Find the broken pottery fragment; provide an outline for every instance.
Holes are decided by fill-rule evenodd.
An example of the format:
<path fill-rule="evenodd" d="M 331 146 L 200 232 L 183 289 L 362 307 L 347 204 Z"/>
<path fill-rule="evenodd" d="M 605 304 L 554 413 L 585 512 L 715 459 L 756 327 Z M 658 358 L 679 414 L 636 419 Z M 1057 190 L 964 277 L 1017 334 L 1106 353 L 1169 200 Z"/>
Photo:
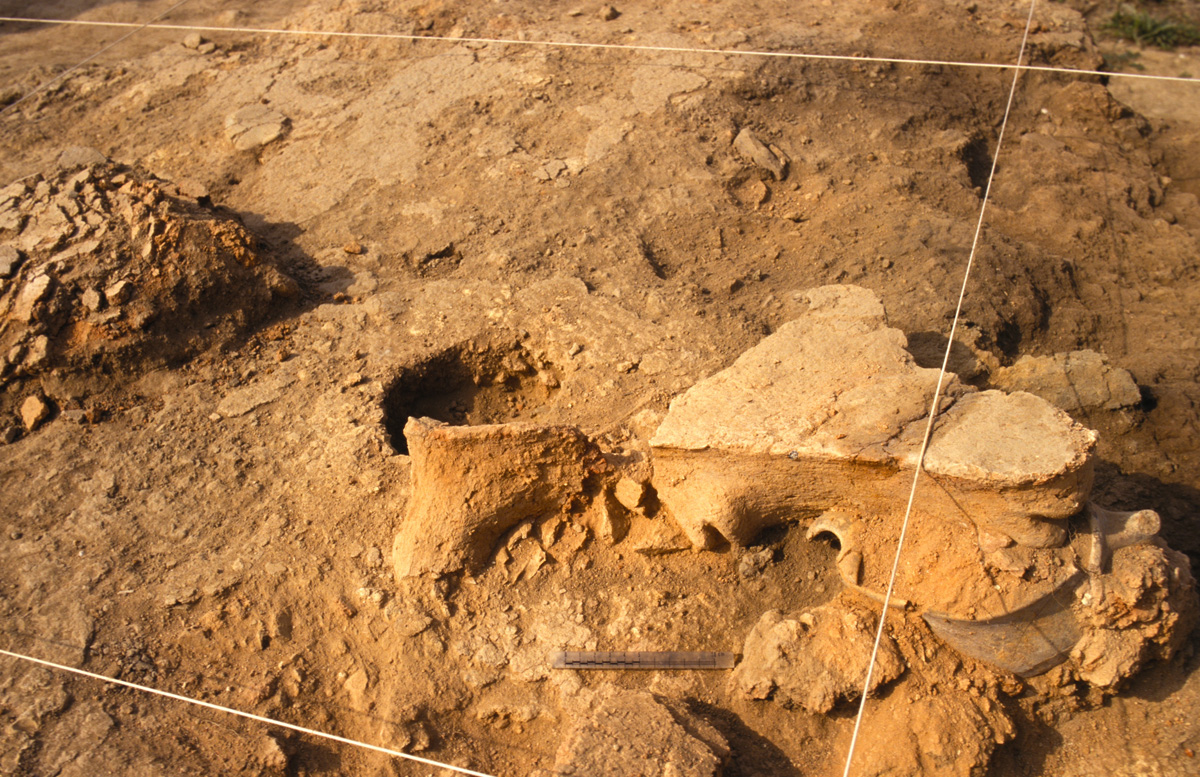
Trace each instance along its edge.
<path fill-rule="evenodd" d="M 1031 603 L 995 617 L 978 619 L 952 617 L 941 613 L 927 612 L 922 615 L 933 632 L 962 653 L 1018 675 L 1035 676 L 1063 662 L 1083 634 L 1072 611 L 1076 588 L 1084 576 L 1079 572 L 1063 585 Z"/>
<path fill-rule="evenodd" d="M 1086 569 L 1093 574 L 1102 574 L 1111 570 L 1111 556 L 1114 551 L 1134 545 L 1147 543 L 1158 534 L 1161 527 L 1161 519 L 1152 509 L 1129 512 L 1107 510 L 1089 503 L 1087 513 L 1091 537 L 1090 549 L 1086 561 Z"/>
<path fill-rule="evenodd" d="M 730 753 L 729 744 L 717 729 L 679 704 L 658 697 L 646 691 L 625 690 L 606 684 L 596 692 L 558 748 L 553 770 L 534 772 L 535 777 L 552 775 L 588 777 L 628 777 L 632 775 L 675 775 L 693 777 L 717 777 L 722 774 Z"/>
<path fill-rule="evenodd" d="M 742 355 L 731 367 L 704 380 L 673 401 L 669 412 L 651 441 L 658 494 L 696 547 L 714 548 L 725 541 L 744 545 L 765 527 L 851 503 L 865 513 L 889 513 L 905 503 L 939 371 L 918 367 L 905 348 L 905 335 L 887 326 L 883 307 L 872 292 L 853 286 L 826 286 L 807 292 L 808 311 Z M 919 506 L 922 512 L 957 518 L 1032 547 L 1056 547 L 1066 538 L 1065 519 L 1079 511 L 1091 486 L 1095 434 L 1033 395 L 973 391 L 951 375 L 947 378 L 940 416 L 925 459 L 925 470 L 937 484 L 924 489 Z"/>
<path fill-rule="evenodd" d="M 524 520 L 556 515 L 583 499 L 605 466 L 597 447 L 576 427 L 509 424 L 475 426 L 450 426 L 430 418 L 410 418 L 404 429 L 412 461 L 412 496 L 392 550 L 397 577 L 481 570 L 503 534 Z"/>
<path fill-rule="evenodd" d="M 1035 676 L 1067 660 L 1075 676 L 1100 689 L 1115 689 L 1150 660 L 1170 658 L 1198 618 L 1195 587 L 1187 557 L 1164 547 L 1157 534 L 1161 521 L 1154 511 L 1117 512 L 1089 504 L 1079 520 L 1086 518 L 1088 531 L 1080 524 L 1077 539 L 1070 545 L 1051 550 L 1007 549 L 993 579 L 1006 606 L 998 610 L 996 601 L 982 597 L 968 617 L 929 610 L 922 615 L 935 633 L 962 653 L 1024 677 Z M 988 554 L 988 564 L 997 564 L 996 554 Z"/>
<path fill-rule="evenodd" d="M 776 610 L 765 612 L 746 640 L 742 660 L 733 673 L 732 683 L 747 699 L 771 699 L 786 707 L 800 707 L 812 713 L 827 713 L 841 700 L 851 700 L 861 695 L 871 657 L 877 614 L 846 596 L 836 602 L 788 617 Z M 870 691 L 897 678 L 904 671 L 904 662 L 892 639 L 885 635 L 882 639 Z"/>
<path fill-rule="evenodd" d="M 998 369 L 989 382 L 992 387 L 1008 391 L 1025 391 L 1041 397 L 1068 413 L 1096 410 L 1118 410 L 1137 406 L 1142 400 L 1140 390 L 1128 371 L 1112 366 L 1102 355 L 1090 350 L 1082 350 L 1042 357 L 1024 355 L 1011 366 Z"/>
<path fill-rule="evenodd" d="M 1073 675 L 1102 688 L 1114 688 L 1149 659 L 1171 656 L 1195 621 L 1198 607 L 1187 558 L 1161 547 L 1158 516 L 1149 510 L 1118 514 L 1089 504 L 1096 435 L 1041 398 L 1024 392 L 977 391 L 949 375 L 927 451 L 889 606 L 916 609 L 936 635 L 963 654 L 1017 675 L 1035 676 L 1068 660 Z M 676 399 L 650 443 L 658 498 L 695 547 L 745 546 L 770 525 L 806 520 L 809 540 L 837 539 L 835 567 L 846 588 L 883 603 L 938 371 L 918 367 L 906 350 L 904 334 L 887 327 L 883 309 L 874 293 L 855 287 L 823 287 L 803 295 L 809 309 L 741 356 L 732 366 L 704 380 Z"/>

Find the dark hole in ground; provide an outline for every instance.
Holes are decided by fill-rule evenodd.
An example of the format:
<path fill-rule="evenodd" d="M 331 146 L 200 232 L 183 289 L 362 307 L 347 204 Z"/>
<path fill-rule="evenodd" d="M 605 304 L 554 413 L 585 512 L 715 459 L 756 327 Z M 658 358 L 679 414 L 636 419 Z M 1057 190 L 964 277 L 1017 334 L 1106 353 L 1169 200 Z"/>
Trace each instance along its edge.
<path fill-rule="evenodd" d="M 822 531 L 810 538 L 814 541 L 822 541 L 827 543 L 830 547 L 839 552 L 843 549 L 840 538 L 833 531 Z"/>
<path fill-rule="evenodd" d="M 1151 387 L 1143 385 L 1138 385 L 1141 401 L 1138 408 L 1144 412 L 1153 411 L 1158 405 L 1158 400 Z"/>
<path fill-rule="evenodd" d="M 763 528 L 753 539 L 748 546 L 753 548 L 780 547 L 787 541 L 788 535 L 793 527 L 791 524 L 786 523 Z"/>
<path fill-rule="evenodd" d="M 443 351 L 415 365 L 403 368 L 389 384 L 384 395 L 384 423 L 392 446 L 399 453 L 407 455 L 410 451 L 403 430 L 409 417 L 428 417 L 453 425 L 473 425 L 503 423 L 519 420 L 538 421 L 546 403 L 559 386 L 557 374 L 547 362 L 534 356 L 519 342 L 514 340 L 502 346 L 478 346 L 469 343 Z"/>
<path fill-rule="evenodd" d="M 1010 362 L 1015 359 L 1020 352 L 1020 345 L 1025 336 L 1017 322 L 1005 321 L 1000 327 L 995 337 L 996 345 L 1008 360 Z"/>
<path fill-rule="evenodd" d="M 992 158 L 987 138 L 983 136 L 977 136 L 967 143 L 960 152 L 960 157 L 966 166 L 969 179 L 974 187 L 985 189 L 991 172 Z"/>

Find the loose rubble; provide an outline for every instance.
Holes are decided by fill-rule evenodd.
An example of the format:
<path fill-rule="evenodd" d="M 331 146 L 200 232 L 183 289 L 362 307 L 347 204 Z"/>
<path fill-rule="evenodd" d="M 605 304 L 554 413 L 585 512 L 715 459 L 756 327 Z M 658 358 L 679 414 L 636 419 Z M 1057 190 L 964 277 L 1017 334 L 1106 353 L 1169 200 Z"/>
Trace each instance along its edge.
<path fill-rule="evenodd" d="M 63 409 L 76 409 L 115 380 L 179 361 L 238 335 L 268 315 L 273 303 L 299 295 L 299 285 L 263 258 L 254 237 L 231 215 L 180 193 L 172 184 L 111 162 L 89 149 L 74 149 L 62 155 L 73 166 L 11 185 L 0 193 L 0 274 L 9 278 L 0 285 L 0 315 L 6 323 L 0 334 L 0 414 L 12 413 L 20 402 L 25 429 L 32 431 L 47 418 L 49 411 L 34 406 L 44 400 L 25 397 L 34 385 Z"/>
<path fill-rule="evenodd" d="M 879 615 L 848 597 L 841 601 L 788 617 L 777 611 L 766 611 L 746 640 L 742 660 L 734 672 L 731 683 L 748 698 L 762 700 L 770 698 L 787 707 L 797 707 L 816 714 L 828 713 L 839 701 L 856 699 L 863 690 L 872 653 L 873 627 Z M 902 657 L 891 638 L 885 636 L 881 643 L 871 687 L 872 692 L 900 676 L 905 667 Z"/>
<path fill-rule="evenodd" d="M 552 775 L 573 775 L 593 777 L 717 777 L 722 774 L 730 753 L 728 742 L 711 724 L 689 712 L 681 704 L 667 701 L 645 691 L 629 691 L 606 685 L 596 691 L 587 711 L 578 715 L 574 726 L 561 742 L 552 772 L 537 770 L 531 777 L 548 777 Z"/>

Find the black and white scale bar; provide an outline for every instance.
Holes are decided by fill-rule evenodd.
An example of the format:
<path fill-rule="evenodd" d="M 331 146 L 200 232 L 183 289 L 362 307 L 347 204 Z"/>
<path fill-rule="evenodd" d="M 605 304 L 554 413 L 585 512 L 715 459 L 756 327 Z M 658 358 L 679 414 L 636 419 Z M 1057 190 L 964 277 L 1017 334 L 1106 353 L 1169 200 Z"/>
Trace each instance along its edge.
<path fill-rule="evenodd" d="M 718 670 L 733 669 L 738 654 L 727 652 L 702 651 L 561 651 L 554 654 L 552 667 L 556 669 L 600 670 Z"/>

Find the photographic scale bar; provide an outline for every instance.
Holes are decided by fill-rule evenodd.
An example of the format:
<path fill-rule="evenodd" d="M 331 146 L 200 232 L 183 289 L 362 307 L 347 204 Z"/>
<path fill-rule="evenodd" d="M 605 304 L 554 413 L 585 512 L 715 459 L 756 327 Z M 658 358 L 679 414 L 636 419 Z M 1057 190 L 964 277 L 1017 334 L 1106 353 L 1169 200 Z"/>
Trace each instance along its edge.
<path fill-rule="evenodd" d="M 708 651 L 561 651 L 554 654 L 552 665 L 554 669 L 601 670 L 725 670 L 735 668 L 737 653 Z"/>

